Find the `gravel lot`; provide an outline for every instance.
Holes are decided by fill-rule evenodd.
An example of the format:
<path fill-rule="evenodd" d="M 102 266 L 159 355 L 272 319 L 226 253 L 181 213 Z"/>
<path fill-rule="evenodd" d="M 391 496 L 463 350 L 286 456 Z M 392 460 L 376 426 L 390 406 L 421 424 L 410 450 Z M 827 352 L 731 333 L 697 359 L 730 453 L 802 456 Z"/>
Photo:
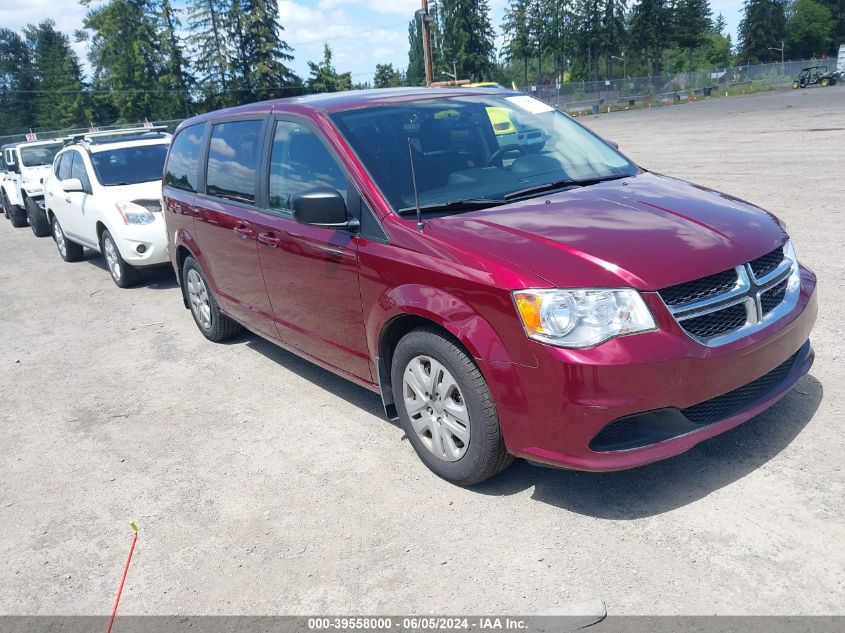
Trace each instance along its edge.
<path fill-rule="evenodd" d="M 132 291 L 115 288 L 98 256 L 75 264 L 62 263 L 52 242 L 0 221 L 0 614 L 109 614 L 130 541 L 130 519 L 142 529 L 120 608 L 123 614 L 199 614 L 537 612 L 571 601 L 603 598 L 610 614 L 843 614 L 845 576 L 843 355 L 841 345 L 845 273 L 842 252 L 845 175 L 845 87 L 706 100 L 695 104 L 581 119 L 646 167 L 726 191 L 769 208 L 786 220 L 801 258 L 820 275 L 820 314 L 814 337 L 817 364 L 791 393 L 768 412 L 676 459 L 621 473 L 591 474 L 543 469 L 519 462 L 503 475 L 472 490 L 454 487 L 432 476 L 417 459 L 400 429 L 385 420 L 377 397 L 249 334 L 221 346 L 206 342 L 190 319 L 169 270 L 159 270 Z"/>

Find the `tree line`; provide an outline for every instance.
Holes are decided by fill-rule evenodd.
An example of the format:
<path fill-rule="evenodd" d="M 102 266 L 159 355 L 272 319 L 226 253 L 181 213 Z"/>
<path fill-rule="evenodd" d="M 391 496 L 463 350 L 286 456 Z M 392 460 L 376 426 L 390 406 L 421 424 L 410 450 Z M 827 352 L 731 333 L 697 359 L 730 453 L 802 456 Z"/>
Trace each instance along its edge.
<path fill-rule="evenodd" d="M 81 28 L 71 35 L 59 32 L 49 18 L 18 31 L 0 27 L 0 135 L 47 128 L 182 118 L 196 113 L 263 99 L 358 88 L 424 84 L 421 18 L 417 13 L 408 26 L 409 51 L 406 69 L 378 63 L 372 81 L 353 83 L 351 73 L 337 71 L 328 42 L 319 61 L 308 61 L 309 76 L 300 78 L 291 68 L 294 51 L 285 40 L 276 0 L 189 0 L 174 6 L 171 0 L 112 0 L 94 5 L 90 0 L 81 0 L 88 9 Z M 436 80 L 455 78 L 523 85 L 573 80 L 597 80 L 708 68 L 832 54 L 845 39 L 845 0 L 746 0 L 735 47 L 722 15 L 713 16 L 708 0 L 637 0 L 630 7 L 627 0 L 509 0 L 500 28 L 505 40 L 497 54 L 488 0 L 438 0 L 430 3 L 430 28 Z M 91 77 L 87 80 L 71 42 L 85 42 Z"/>

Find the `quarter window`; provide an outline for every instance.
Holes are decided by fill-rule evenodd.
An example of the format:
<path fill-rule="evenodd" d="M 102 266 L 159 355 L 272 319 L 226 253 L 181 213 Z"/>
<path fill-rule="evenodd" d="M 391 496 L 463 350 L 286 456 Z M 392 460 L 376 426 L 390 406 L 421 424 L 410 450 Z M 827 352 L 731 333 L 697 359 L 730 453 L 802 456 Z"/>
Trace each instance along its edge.
<path fill-rule="evenodd" d="M 339 191 L 346 200 L 348 182 L 341 169 L 321 140 L 308 128 L 297 123 L 282 121 L 278 121 L 275 128 L 270 161 L 269 200 L 271 209 L 287 213 L 291 212 L 291 199 L 296 193 L 318 187 L 330 187 Z"/>
<path fill-rule="evenodd" d="M 222 122 L 213 127 L 209 146 L 206 183 L 206 192 L 211 195 L 249 204 L 255 204 L 256 180 L 256 169 L 259 157 L 259 140 L 263 121 L 258 120 Z"/>
<path fill-rule="evenodd" d="M 202 149 L 203 125 L 195 125 L 181 130 L 172 143 L 165 175 L 165 183 L 170 186 L 192 192 L 196 192 L 200 159 Z"/>
<path fill-rule="evenodd" d="M 72 161 L 70 178 L 78 178 L 83 186 L 83 191 L 90 192 L 91 188 L 90 180 L 82 156 L 79 152 L 70 152 L 73 156 L 73 161 Z"/>

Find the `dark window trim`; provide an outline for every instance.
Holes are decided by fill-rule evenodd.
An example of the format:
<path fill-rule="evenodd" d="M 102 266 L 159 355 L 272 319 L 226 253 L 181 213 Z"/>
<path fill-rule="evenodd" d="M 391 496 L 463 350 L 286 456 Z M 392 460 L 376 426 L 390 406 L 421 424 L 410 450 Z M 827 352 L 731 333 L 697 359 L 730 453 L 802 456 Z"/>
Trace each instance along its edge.
<path fill-rule="evenodd" d="M 260 209 L 263 194 L 260 188 L 261 176 L 265 159 L 265 152 L 266 142 L 262 143 L 262 139 L 266 138 L 268 126 L 268 115 L 251 113 L 247 115 L 234 115 L 208 121 L 201 153 L 200 170 L 197 192 L 193 194 L 202 199 L 213 200 L 227 204 L 253 210 Z M 262 123 L 258 137 L 258 144 L 259 152 L 256 165 L 256 194 L 254 203 L 247 203 L 207 193 L 207 168 L 210 144 L 214 126 L 221 124 L 240 121 L 258 121 Z"/>

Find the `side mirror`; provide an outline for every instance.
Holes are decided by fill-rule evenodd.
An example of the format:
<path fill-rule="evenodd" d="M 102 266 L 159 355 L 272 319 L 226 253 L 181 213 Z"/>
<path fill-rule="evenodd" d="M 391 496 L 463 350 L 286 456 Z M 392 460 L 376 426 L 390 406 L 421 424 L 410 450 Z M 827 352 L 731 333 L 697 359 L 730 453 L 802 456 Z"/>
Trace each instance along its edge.
<path fill-rule="evenodd" d="M 84 190 L 83 184 L 79 178 L 70 178 L 61 181 L 61 187 L 63 191 L 68 193 L 77 192 L 83 192 Z"/>
<path fill-rule="evenodd" d="M 349 217 L 343 196 L 335 189 L 328 187 L 319 187 L 295 194 L 292 199 L 291 204 L 294 219 L 299 223 L 330 228 L 345 229 L 350 230 L 360 226 L 359 220 Z"/>
<path fill-rule="evenodd" d="M 604 139 L 606 143 L 612 147 L 617 150 L 619 149 L 619 144 L 616 142 L 611 140 L 605 139 Z"/>

